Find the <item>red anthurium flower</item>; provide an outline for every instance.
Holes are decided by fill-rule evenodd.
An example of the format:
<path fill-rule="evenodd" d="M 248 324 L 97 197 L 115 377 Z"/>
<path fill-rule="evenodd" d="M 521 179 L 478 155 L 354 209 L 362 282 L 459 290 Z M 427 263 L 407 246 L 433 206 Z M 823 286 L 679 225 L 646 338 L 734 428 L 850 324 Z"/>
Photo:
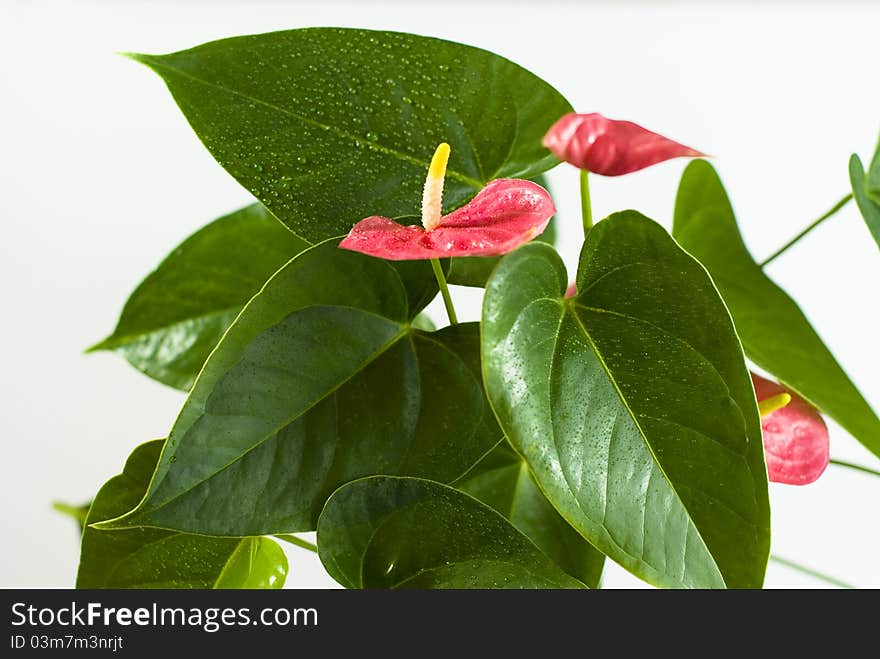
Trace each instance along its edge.
<path fill-rule="evenodd" d="M 779 384 L 751 374 L 762 418 L 763 440 L 769 480 L 774 482 L 801 485 L 813 482 L 823 473 L 829 462 L 829 438 L 827 428 L 817 409 L 796 394 Z"/>
<path fill-rule="evenodd" d="M 550 195 L 540 186 L 527 180 L 497 179 L 490 182 L 469 203 L 445 216 L 441 216 L 442 191 L 450 147 L 443 142 L 437 149 L 430 165 L 423 193 L 422 210 L 422 226 L 399 224 L 387 217 L 373 216 L 358 222 L 339 246 L 343 248 L 390 260 L 430 259 L 461 256 L 480 256 L 499 255 L 509 252 L 542 232 L 556 211 Z"/>
<path fill-rule="evenodd" d="M 609 119 L 597 113 L 585 114 L 568 113 L 561 118 L 549 129 L 543 140 L 543 145 L 559 158 L 581 169 L 607 176 L 617 176 L 633 172 L 675 157 L 701 157 L 705 154 L 648 130 L 632 122 Z"/>

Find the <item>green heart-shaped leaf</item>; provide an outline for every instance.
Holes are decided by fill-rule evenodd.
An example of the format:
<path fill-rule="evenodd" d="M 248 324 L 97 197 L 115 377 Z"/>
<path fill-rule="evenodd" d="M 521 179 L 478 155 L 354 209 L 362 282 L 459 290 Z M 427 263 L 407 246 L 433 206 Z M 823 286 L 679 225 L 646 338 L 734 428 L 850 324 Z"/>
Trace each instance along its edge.
<path fill-rule="evenodd" d="M 564 300 L 568 279 L 560 257 L 549 247 L 531 243 L 505 257 L 488 281 L 483 311 L 483 365 L 487 391 L 504 433 L 528 463 L 540 487 L 560 514 L 596 547 L 630 571 L 656 585 L 678 587 L 760 587 L 769 553 L 769 507 L 760 422 L 751 382 L 729 314 L 703 267 L 677 246 L 660 226 L 632 210 L 609 217 L 591 229 L 581 255 L 576 298 Z"/>
<path fill-rule="evenodd" d="M 86 526 L 83 533 L 82 550 L 77 581 L 77 588 L 282 588 L 289 566 L 284 551 L 273 541 L 266 538 L 217 538 L 146 528 L 106 531 Z M 87 524 L 91 525 L 123 514 L 138 503 L 146 491 L 161 451 L 162 439 L 142 444 L 130 455 L 123 472 L 106 483 L 98 493 L 90 509 Z"/>
<path fill-rule="evenodd" d="M 880 144 L 872 162 L 870 170 L 866 173 L 859 157 L 855 153 L 851 156 L 849 164 L 849 171 L 852 191 L 858 207 L 864 220 L 876 243 L 880 246 Z"/>
<path fill-rule="evenodd" d="M 245 304 L 275 271 L 309 245 L 286 229 L 259 204 L 252 204 L 208 224 L 175 248 L 128 298 L 114 333 L 89 350 L 114 350 L 120 353 L 136 368 L 151 377 L 172 387 L 188 391 L 208 356 Z"/>
<path fill-rule="evenodd" d="M 748 358 L 833 418 L 867 448 L 880 457 L 880 421 L 835 359 L 792 298 L 769 278 L 748 252 L 738 228 L 729 199 L 715 170 L 706 161 L 694 161 L 684 172 L 677 197 L 673 233 L 680 244 L 707 268 L 732 314 L 741 341 Z"/>
<path fill-rule="evenodd" d="M 447 210 L 460 206 L 493 178 L 533 176 L 559 163 L 541 144 L 541 137 L 555 120 L 572 109 L 568 102 L 548 84 L 510 61 L 480 49 L 442 40 L 400 33 L 336 28 L 311 28 L 225 39 L 164 56 L 132 55 L 162 76 L 199 138 L 223 167 L 300 237 L 314 242 L 345 233 L 360 219 L 373 215 L 396 217 L 418 213 L 422 186 L 431 155 L 441 141 L 453 147 L 443 201 Z"/>
<path fill-rule="evenodd" d="M 604 555 L 593 547 L 559 515 L 540 490 L 531 475 L 525 462 L 504 442 L 498 446 L 460 480 L 454 484 L 456 488 L 471 495 L 500 513 L 525 535 L 562 569 L 591 588 L 598 588 L 604 564 Z"/>
<path fill-rule="evenodd" d="M 479 326 L 473 322 L 426 334 L 409 323 L 417 311 L 408 304 L 409 293 L 426 287 L 420 280 L 434 278 L 427 261 L 406 264 L 409 286 L 401 279 L 401 271 L 385 261 L 337 248 L 335 239 L 305 251 L 281 269 L 247 305 L 208 360 L 172 430 L 148 493 L 135 511 L 105 527 L 144 525 L 217 535 L 256 535 L 314 530 L 321 507 L 335 488 L 357 477 L 381 473 L 422 476 L 448 482 L 458 478 L 499 441 L 500 434 L 484 396 L 475 357 L 479 348 Z"/>
<path fill-rule="evenodd" d="M 499 513 L 466 494 L 435 482 L 413 478 L 375 476 L 354 481 L 337 490 L 329 499 L 318 523 L 318 544 L 321 561 L 332 577 L 347 588 L 583 588 L 584 584 L 569 576 L 552 562 L 524 535 Z"/>

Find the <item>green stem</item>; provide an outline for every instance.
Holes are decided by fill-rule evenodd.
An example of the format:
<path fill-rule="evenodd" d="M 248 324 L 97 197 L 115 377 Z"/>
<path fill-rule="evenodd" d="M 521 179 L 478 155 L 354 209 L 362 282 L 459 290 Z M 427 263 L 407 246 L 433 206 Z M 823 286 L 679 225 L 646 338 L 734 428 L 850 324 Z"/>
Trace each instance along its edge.
<path fill-rule="evenodd" d="M 580 172 L 580 192 L 582 211 L 582 216 L 584 235 L 586 237 L 593 225 L 591 201 L 589 185 L 589 171 L 583 168 Z"/>
<path fill-rule="evenodd" d="M 857 587 L 848 583 L 792 561 L 777 555 L 771 555 L 770 560 L 802 573 L 836 586 L 846 589 L 854 589 Z"/>
<path fill-rule="evenodd" d="M 431 264 L 441 293 L 443 298 L 450 324 L 454 325 L 458 323 L 457 317 L 444 273 L 443 272 L 439 259 L 431 259 Z"/>
<path fill-rule="evenodd" d="M 307 541 L 290 534 L 275 534 L 273 537 L 293 545 L 306 549 L 318 554 L 318 550 L 317 546 Z"/>
<path fill-rule="evenodd" d="M 853 463 L 836 459 L 830 459 L 830 463 L 839 466 L 859 471 L 876 476 L 880 476 L 880 471 L 867 467 Z"/>
<path fill-rule="evenodd" d="M 828 211 L 808 226 L 788 242 L 758 265 L 763 268 L 782 254 L 826 220 L 833 216 L 847 204 L 853 197 L 852 193 L 849 193 L 839 201 Z"/>

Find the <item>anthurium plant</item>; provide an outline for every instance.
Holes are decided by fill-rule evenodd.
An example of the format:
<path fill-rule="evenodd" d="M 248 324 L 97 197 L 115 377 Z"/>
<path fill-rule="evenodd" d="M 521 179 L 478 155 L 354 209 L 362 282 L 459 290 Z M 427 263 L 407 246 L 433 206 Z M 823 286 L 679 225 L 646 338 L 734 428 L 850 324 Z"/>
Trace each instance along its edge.
<path fill-rule="evenodd" d="M 214 221 L 176 247 L 129 297 L 114 332 L 91 349 L 115 351 L 146 375 L 187 394 L 167 438 L 143 442 L 88 506 L 70 509 L 83 523 L 79 588 L 278 588 L 289 570 L 280 541 L 316 550 L 329 575 L 347 588 L 597 588 L 607 558 L 659 588 L 760 588 L 770 554 L 769 480 L 804 487 L 821 476 L 830 460 L 826 415 L 880 457 L 880 420 L 788 294 L 767 276 L 745 247 L 730 201 L 715 170 L 701 152 L 632 123 L 575 111 L 558 90 L 505 58 L 474 47 L 410 34 L 326 28 L 229 38 L 167 55 L 129 55 L 162 77 L 187 121 L 216 161 L 256 198 L 252 204 Z M 592 216 L 589 187 L 672 158 L 692 158 L 680 181 L 671 231 L 636 211 L 624 209 L 598 221 Z M 880 153 L 867 167 L 854 155 L 849 165 L 853 191 L 816 222 L 824 221 L 854 197 L 873 238 L 880 242 Z M 559 217 L 542 174 L 563 162 L 580 170 L 581 218 Z M 566 265 L 553 246 L 554 224 L 573 221 L 584 228 L 579 262 Z M 481 322 L 458 322 L 450 284 L 484 289 Z M 447 317 L 429 319 L 422 310 L 439 294 Z M 295 534 L 316 531 L 316 546 Z"/>

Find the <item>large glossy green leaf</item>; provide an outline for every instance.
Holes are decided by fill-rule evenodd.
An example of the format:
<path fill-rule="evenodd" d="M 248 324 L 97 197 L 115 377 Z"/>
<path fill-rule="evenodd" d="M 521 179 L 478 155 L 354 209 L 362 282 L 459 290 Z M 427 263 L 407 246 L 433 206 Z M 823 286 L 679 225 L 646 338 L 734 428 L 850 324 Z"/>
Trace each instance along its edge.
<path fill-rule="evenodd" d="M 706 161 L 694 161 L 685 170 L 677 196 L 673 234 L 680 244 L 707 268 L 732 314 L 742 344 L 749 359 L 828 414 L 871 451 L 880 457 L 880 421 L 835 359 L 792 298 L 769 278 L 756 263 L 745 246 L 727 195 L 715 170 Z"/>
<path fill-rule="evenodd" d="M 600 581 L 605 557 L 572 528 L 556 511 L 543 494 L 532 477 L 525 462 L 510 448 L 507 442 L 503 442 L 453 486 L 467 493 L 493 508 L 511 522 L 562 569 L 591 588 L 598 588 Z"/>
<path fill-rule="evenodd" d="M 873 159 L 870 170 L 866 172 L 860 158 L 855 153 L 850 157 L 849 170 L 852 191 L 858 207 L 875 241 L 880 247 L 880 144 Z"/>
<path fill-rule="evenodd" d="M 413 478 L 374 476 L 354 481 L 337 490 L 328 501 L 318 524 L 319 555 L 326 569 L 341 584 L 349 588 L 584 588 L 583 584 L 566 574 L 499 513 L 466 494 L 435 482 Z"/>
<path fill-rule="evenodd" d="M 484 287 L 492 271 L 500 261 L 501 257 L 458 257 L 450 260 L 447 278 L 448 283 L 458 285 L 473 287 Z M 534 240 L 554 245 L 556 241 L 556 230 L 557 218 L 553 217 L 544 232 L 538 236 Z M 546 177 L 538 176 L 530 179 L 550 191 Z"/>
<path fill-rule="evenodd" d="M 173 250 L 129 297 L 113 334 L 89 350 L 114 350 L 120 353 L 137 369 L 167 385 L 188 391 L 209 354 L 245 304 L 277 269 L 309 245 L 285 228 L 259 204 L 253 204 L 214 221 L 198 231 Z"/>
<path fill-rule="evenodd" d="M 288 570 L 286 555 L 275 542 L 266 538 L 215 538 L 156 529 L 100 530 L 87 526 L 84 531 L 77 583 L 78 588 L 279 588 L 283 586 Z M 89 525 L 115 517 L 131 509 L 143 496 L 160 455 L 162 439 L 142 444 L 131 454 L 122 474 L 114 477 L 101 488 L 91 507 L 87 521 Z"/>
<path fill-rule="evenodd" d="M 436 145 L 445 140 L 452 148 L 444 200 L 446 211 L 461 205 L 493 178 L 534 176 L 559 162 L 541 145 L 541 137 L 555 120 L 571 110 L 569 103 L 549 85 L 517 65 L 484 50 L 442 40 L 400 33 L 334 28 L 310 28 L 214 41 L 185 51 L 161 56 L 132 55 L 162 76 L 199 138 L 223 167 L 301 237 L 314 242 L 345 233 L 360 219 L 373 215 L 395 217 L 418 213 L 425 173 Z"/>
<path fill-rule="evenodd" d="M 597 548 L 635 574 L 656 585 L 674 587 L 760 587 L 769 553 L 769 509 L 760 422 L 748 370 L 729 315 L 704 268 L 679 248 L 660 226 L 632 210 L 612 216 L 593 227 L 581 253 L 576 298 L 564 300 L 568 278 L 559 256 L 549 247 L 531 243 L 505 257 L 488 282 L 483 311 L 483 365 L 487 391 L 504 433 L 528 463 L 541 489 L 564 518 Z"/>
<path fill-rule="evenodd" d="M 305 251 L 280 270 L 247 305 L 205 365 L 172 430 L 148 493 L 136 510 L 111 526 L 146 525 L 219 535 L 256 535 L 314 530 L 320 509 L 334 489 L 353 478 L 380 473 L 423 476 L 450 483 L 474 465 L 501 437 L 485 398 L 472 356 L 479 350 L 479 327 L 474 322 L 435 332 L 418 331 L 409 323 L 416 312 L 408 304 L 408 291 L 417 289 L 416 265 L 423 278 L 434 278 L 428 262 L 412 263 L 408 288 L 395 267 L 384 261 L 337 248 L 335 239 Z"/>

